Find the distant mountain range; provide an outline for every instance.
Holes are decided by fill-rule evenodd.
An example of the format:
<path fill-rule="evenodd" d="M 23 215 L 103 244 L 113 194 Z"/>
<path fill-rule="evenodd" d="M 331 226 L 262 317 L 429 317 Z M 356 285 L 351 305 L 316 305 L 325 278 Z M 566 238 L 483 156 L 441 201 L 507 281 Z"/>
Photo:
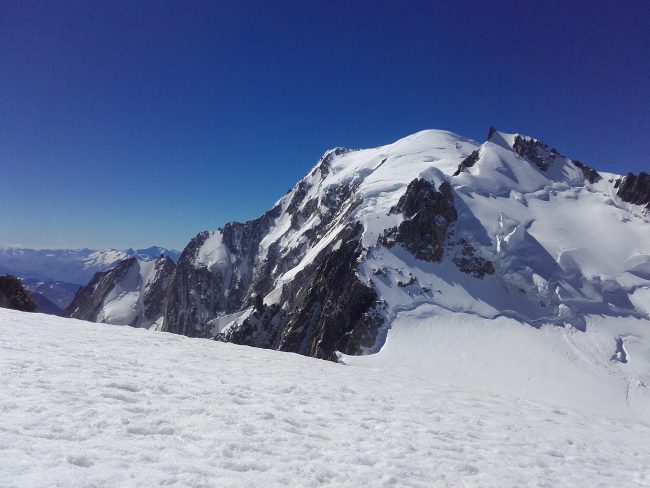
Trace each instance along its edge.
<path fill-rule="evenodd" d="M 85 284 L 98 272 L 110 269 L 126 259 L 135 258 L 145 262 L 154 260 L 161 255 L 169 257 L 173 261 L 178 260 L 180 253 L 176 250 L 153 246 L 145 249 L 127 249 L 123 250 L 111 249 L 33 249 L 14 247 L 0 247 L 0 274 L 11 274 L 22 279 L 24 287 L 34 294 L 39 294 L 46 298 L 51 304 L 35 296 L 35 300 L 45 306 L 48 311 L 57 311 L 51 305 L 64 310 L 71 302 L 76 291 Z"/>

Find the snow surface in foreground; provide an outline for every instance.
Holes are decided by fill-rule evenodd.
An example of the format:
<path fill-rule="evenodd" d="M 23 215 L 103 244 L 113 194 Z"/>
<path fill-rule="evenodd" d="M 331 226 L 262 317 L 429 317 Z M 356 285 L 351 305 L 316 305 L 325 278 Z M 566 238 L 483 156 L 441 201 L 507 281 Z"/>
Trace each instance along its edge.
<path fill-rule="evenodd" d="M 217 487 L 270 486 L 400 486 L 648 486 L 650 482 L 650 425 L 581 414 L 573 411 L 497 395 L 435 385 L 418 379 L 375 370 L 335 364 L 300 356 L 126 327 L 118 327 L 0 309 L 0 485 L 4 487 L 213 486 Z"/>

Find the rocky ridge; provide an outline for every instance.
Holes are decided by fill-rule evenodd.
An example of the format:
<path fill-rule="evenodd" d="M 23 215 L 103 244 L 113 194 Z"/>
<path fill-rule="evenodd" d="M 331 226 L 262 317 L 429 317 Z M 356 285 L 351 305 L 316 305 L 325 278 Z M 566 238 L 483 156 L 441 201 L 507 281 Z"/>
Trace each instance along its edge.
<path fill-rule="evenodd" d="M 28 312 L 35 312 L 37 309 L 37 305 L 29 292 L 22 285 L 20 280 L 14 276 L 10 275 L 0 276 L 0 307 L 5 308 Z"/>
<path fill-rule="evenodd" d="M 63 312 L 63 316 L 90 321 L 128 325 L 147 328 L 161 324 L 164 313 L 165 297 L 176 265 L 169 257 L 160 255 L 155 261 L 142 261 L 134 257 L 126 259 L 110 270 L 96 273 L 88 285 L 79 289 L 72 302 Z"/>
<path fill-rule="evenodd" d="M 298 353 L 336 361 L 338 353 L 356 355 L 379 350 L 396 315 L 425 303 L 453 311 L 471 312 L 483 317 L 512 316 L 535 327 L 545 322 L 583 330 L 586 313 L 648 315 L 636 296 L 648 284 L 640 270 L 650 265 L 650 251 L 644 248 L 612 250 L 597 246 L 583 215 L 605 221 L 623 235 L 649 232 L 643 206 L 646 177 L 618 179 L 564 156 L 537 139 L 490 129 L 487 142 L 480 144 L 445 131 L 423 131 L 386 146 L 364 150 L 334 149 L 325 153 L 310 172 L 260 218 L 241 223 L 234 221 L 215 231 L 201 233 L 191 240 L 167 280 L 163 317 L 157 328 L 170 332 Z M 562 235 L 568 243 L 558 248 L 556 235 Z M 558 228 L 557 215 L 570 215 Z M 642 281 L 629 280 L 631 272 Z M 635 218 L 633 226 L 621 224 Z M 612 259 L 601 256 L 606 250 Z"/>

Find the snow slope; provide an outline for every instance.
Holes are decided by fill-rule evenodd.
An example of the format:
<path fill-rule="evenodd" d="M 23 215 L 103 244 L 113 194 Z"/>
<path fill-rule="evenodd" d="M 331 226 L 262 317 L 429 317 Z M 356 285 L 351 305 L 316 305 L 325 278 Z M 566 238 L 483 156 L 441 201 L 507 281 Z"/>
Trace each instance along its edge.
<path fill-rule="evenodd" d="M 650 425 L 590 415 L 562 408 L 458 387 L 449 387 L 386 371 L 352 367 L 295 355 L 131 328 L 104 325 L 0 309 L 0 484 L 4 487 L 93 487 L 131 486 L 278 487 L 330 486 L 334 487 L 383 486 L 417 487 L 606 486 L 642 487 L 650 485 Z"/>
<path fill-rule="evenodd" d="M 154 260 L 143 260 L 134 257 L 126 259 L 110 270 L 96 273 L 92 280 L 78 291 L 69 307 L 64 311 L 63 316 L 84 320 L 91 320 L 97 322 L 138 327 L 159 327 L 162 323 L 164 308 L 164 299 L 168 283 L 175 266 L 171 258 L 160 256 Z"/>
<path fill-rule="evenodd" d="M 97 315 L 96 322 L 115 324 L 137 324 L 139 319 L 141 319 L 143 306 L 142 301 L 146 289 L 151 286 L 152 281 L 155 277 L 155 261 L 142 261 L 137 259 L 135 265 L 130 268 L 122 280 L 118 281 L 105 298 Z M 152 324 L 146 323 L 141 326 L 149 327 Z"/>
<path fill-rule="evenodd" d="M 449 311 L 430 304 L 423 304 L 416 308 L 397 313 L 384 346 L 378 353 L 364 356 L 340 356 L 345 364 L 373 368 L 470 389 L 477 389 L 559 405 L 592 414 L 650 422 L 650 323 L 642 318 L 587 316 L 586 332 L 550 324 L 536 328 L 511 318 L 502 317 L 487 319 L 474 314 Z M 624 357 L 616 356 L 620 348 Z"/>

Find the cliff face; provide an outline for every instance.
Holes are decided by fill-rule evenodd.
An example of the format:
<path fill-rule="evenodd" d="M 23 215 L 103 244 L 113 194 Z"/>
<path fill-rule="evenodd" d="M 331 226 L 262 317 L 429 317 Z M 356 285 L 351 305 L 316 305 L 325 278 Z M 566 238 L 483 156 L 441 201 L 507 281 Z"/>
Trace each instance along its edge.
<path fill-rule="evenodd" d="M 641 205 L 647 208 L 650 207 L 650 174 L 641 171 L 638 175 L 630 172 L 623 179 L 616 182 L 617 194 L 623 201 L 637 205 Z"/>
<path fill-rule="evenodd" d="M 33 312 L 37 310 L 37 306 L 32 296 L 22 285 L 20 280 L 14 276 L 10 275 L 0 276 L 0 307 L 5 308 L 28 312 Z"/>
<path fill-rule="evenodd" d="M 88 285 L 79 289 L 72 302 L 63 313 L 64 316 L 90 321 L 143 327 L 160 326 L 164 312 L 165 296 L 175 268 L 174 262 L 168 257 L 161 256 L 153 261 L 142 261 L 136 258 L 126 259 L 110 270 L 96 273 Z"/>
<path fill-rule="evenodd" d="M 106 297 L 113 289 L 117 283 L 121 282 L 134 267 L 137 263 L 136 258 L 131 258 L 119 262 L 115 267 L 103 272 L 97 272 L 86 286 L 80 288 L 77 292 L 72 302 L 63 312 L 63 316 L 83 320 L 96 321 L 98 315 Z"/>
<path fill-rule="evenodd" d="M 229 314 L 249 305 L 252 295 L 263 293 L 268 287 L 268 267 L 277 265 L 271 253 L 265 267 L 258 269 L 256 260 L 261 240 L 268 232 L 273 219 L 278 216 L 275 208 L 258 219 L 243 223 L 235 222 L 229 223 L 222 229 L 211 233 L 203 232 L 193 238 L 183 252 L 171 281 L 165 304 L 165 321 L 162 330 L 192 336 L 209 337 L 212 333 L 208 322 L 219 314 Z"/>

